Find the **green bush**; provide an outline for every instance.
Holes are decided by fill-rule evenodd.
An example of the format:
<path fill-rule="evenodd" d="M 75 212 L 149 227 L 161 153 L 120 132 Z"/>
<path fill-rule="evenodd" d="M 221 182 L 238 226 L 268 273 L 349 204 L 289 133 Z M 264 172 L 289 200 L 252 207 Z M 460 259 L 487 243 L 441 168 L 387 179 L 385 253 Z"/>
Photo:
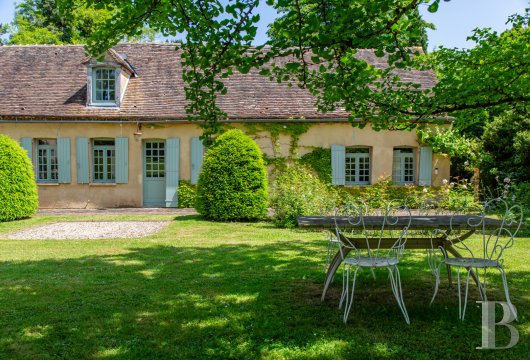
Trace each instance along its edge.
<path fill-rule="evenodd" d="M 27 155 L 25 150 L 15 141 L 4 135 L 0 135 L 0 221 L 10 221 L 28 217 L 34 214 L 38 207 L 38 194 L 31 162 Z"/>
<path fill-rule="evenodd" d="M 197 186 L 192 184 L 188 181 L 180 180 L 178 188 L 178 208 L 193 208 L 196 206 Z"/>
<path fill-rule="evenodd" d="M 514 196 L 514 202 L 522 206 L 526 212 L 527 216 L 530 216 L 530 182 L 525 182 L 527 183 L 521 183 L 515 186 Z"/>
<path fill-rule="evenodd" d="M 328 213 L 332 210 L 338 200 L 337 195 L 333 188 L 322 181 L 316 176 L 305 166 L 296 164 L 290 164 L 281 172 L 276 177 L 271 186 L 271 197 L 270 204 L 273 211 L 273 215 L 272 219 L 275 225 L 279 227 L 295 227 L 297 224 L 297 217 L 307 215 L 316 215 Z"/>
<path fill-rule="evenodd" d="M 414 209 L 418 207 L 423 201 L 430 200 L 436 201 L 443 209 L 457 209 L 474 204 L 474 196 L 472 188 L 465 179 L 457 182 L 447 183 L 440 187 L 426 187 L 410 185 L 403 186 L 394 184 L 390 179 L 380 179 L 380 181 L 372 185 L 348 187 L 339 187 L 338 190 L 342 203 L 352 199 L 357 199 L 368 200 L 368 206 L 375 208 L 380 208 L 384 206 L 385 202 L 392 200 L 400 200 L 406 203 L 410 208 Z"/>
<path fill-rule="evenodd" d="M 205 155 L 202 169 L 199 179 L 197 191 L 197 209 L 201 214 L 210 219 L 222 221 L 237 220 L 254 220 L 261 219 L 266 215 L 267 209 L 268 184 L 266 170 L 260 149 L 255 142 L 238 129 L 233 129 L 218 137 L 209 148 Z"/>
<path fill-rule="evenodd" d="M 299 159 L 300 163 L 304 165 L 308 165 L 319 177 L 322 181 L 330 185 L 332 181 L 331 153 L 331 148 L 317 148 L 311 152 L 304 155 Z"/>
<path fill-rule="evenodd" d="M 507 177 L 517 183 L 521 183 L 530 182 L 530 145 L 530 116 L 525 112 L 521 112 L 516 110 L 512 110 L 497 117 L 485 126 L 484 133 L 482 137 L 484 154 L 480 165 L 481 175 L 481 181 L 491 192 L 498 186 L 498 178 L 502 179 Z"/>
<path fill-rule="evenodd" d="M 445 184 L 439 189 L 437 198 L 441 207 L 445 209 L 453 210 L 457 210 L 463 208 L 471 206 L 476 205 L 473 191 L 472 186 L 468 182 L 466 178 L 461 180 Z"/>

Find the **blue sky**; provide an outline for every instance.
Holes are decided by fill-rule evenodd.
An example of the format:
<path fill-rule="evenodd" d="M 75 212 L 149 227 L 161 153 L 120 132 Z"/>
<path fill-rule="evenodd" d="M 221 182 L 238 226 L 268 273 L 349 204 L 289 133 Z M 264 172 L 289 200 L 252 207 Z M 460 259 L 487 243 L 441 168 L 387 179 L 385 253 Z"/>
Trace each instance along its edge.
<path fill-rule="evenodd" d="M 433 14 L 427 12 L 426 7 L 422 7 L 421 11 L 427 21 L 434 23 L 437 29 L 429 32 L 429 51 L 439 46 L 466 48 L 473 47 L 472 43 L 466 40 L 473 28 L 480 28 L 489 27 L 497 31 L 502 31 L 507 28 L 506 21 L 509 15 L 523 12 L 525 8 L 530 8 L 530 0 L 452 0 L 448 2 L 442 2 L 437 13 Z M 276 13 L 265 5 L 261 5 L 259 9 L 261 19 L 256 43 L 263 43 L 266 39 L 266 25 L 273 20 Z M 0 0 L 0 23 L 10 22 L 13 17 L 15 0 Z"/>

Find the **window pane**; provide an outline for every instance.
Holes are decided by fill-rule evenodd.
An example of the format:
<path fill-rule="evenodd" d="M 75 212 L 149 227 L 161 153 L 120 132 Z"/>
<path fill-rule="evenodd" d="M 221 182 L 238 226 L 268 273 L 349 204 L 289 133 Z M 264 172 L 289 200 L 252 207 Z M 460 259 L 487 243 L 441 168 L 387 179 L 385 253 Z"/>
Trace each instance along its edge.
<path fill-rule="evenodd" d="M 36 139 L 36 163 L 37 181 L 54 181 L 56 182 L 58 178 L 57 173 L 57 160 L 56 143 L 56 139 Z"/>
<path fill-rule="evenodd" d="M 116 73 L 114 69 L 94 69 L 94 76 L 93 80 L 94 92 L 94 101 L 109 102 L 114 102 L 116 93 L 115 86 L 116 86 L 115 75 Z"/>

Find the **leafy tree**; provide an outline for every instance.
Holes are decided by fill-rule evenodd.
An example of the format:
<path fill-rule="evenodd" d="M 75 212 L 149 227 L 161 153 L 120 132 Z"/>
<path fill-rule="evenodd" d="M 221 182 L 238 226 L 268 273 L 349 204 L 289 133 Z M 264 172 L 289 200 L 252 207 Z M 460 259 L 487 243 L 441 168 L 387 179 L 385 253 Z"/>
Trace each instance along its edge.
<path fill-rule="evenodd" d="M 82 1 L 76 0 L 71 3 L 71 9 L 66 17 L 59 12 L 57 0 L 24 0 L 16 6 L 15 16 L 10 33 L 10 37 L 9 42 L 15 44 L 78 44 L 85 43 L 87 39 L 96 31 L 96 29 L 112 19 L 114 11 L 113 7 L 105 7 L 95 10 L 82 5 Z M 154 32 L 142 28 L 139 35 L 136 39 L 144 38 L 149 39 L 153 38 Z"/>
<path fill-rule="evenodd" d="M 436 11 L 441 0 L 359 0 L 353 1 L 331 0 L 266 0 L 280 13 L 278 19 L 271 25 L 269 46 L 251 46 L 259 19 L 256 10 L 259 0 L 200 1 L 186 0 L 162 0 L 140 1 L 111 0 L 104 2 L 93 0 L 59 0 L 65 10 L 79 1 L 89 9 L 115 8 L 115 16 L 96 31 L 88 41 L 87 48 L 92 54 L 100 54 L 124 37 L 137 35 L 145 24 L 165 35 L 185 34 L 185 42 L 179 45 L 182 51 L 186 97 L 190 101 L 186 109 L 191 120 L 203 119 L 206 135 L 219 132 L 218 120 L 227 117 L 217 105 L 217 97 L 227 92 L 222 79 L 237 71 L 245 73 L 254 67 L 273 80 L 307 88 L 315 96 L 317 107 L 322 111 L 330 111 L 340 107 L 349 112 L 351 119 L 361 118 L 371 122 L 375 129 L 408 129 L 457 114 L 466 122 L 472 122 L 477 116 L 505 110 L 515 104 L 530 106 L 530 83 L 529 78 L 530 50 L 529 12 L 509 18 L 513 29 L 500 34 L 487 29 L 475 31 L 470 37 L 478 44 L 472 49 L 442 49 L 427 55 L 414 45 L 423 44 L 425 24 L 418 14 L 418 7 L 428 3 L 430 11 Z M 439 83 L 424 87 L 401 76 L 402 72 L 413 69 L 436 71 L 440 76 Z M 358 56 L 359 49 L 372 49 L 381 61 L 379 67 L 369 64 Z M 366 123 L 352 121 L 353 125 L 362 126 Z"/>
<path fill-rule="evenodd" d="M 482 138 L 483 144 L 484 158 L 481 164 L 481 176 L 485 185 L 491 188 L 495 188 L 505 177 L 509 178 L 517 183 L 530 182 L 530 112 L 519 109 L 514 109 L 503 114 L 497 117 L 490 123 L 485 126 L 484 134 Z"/>

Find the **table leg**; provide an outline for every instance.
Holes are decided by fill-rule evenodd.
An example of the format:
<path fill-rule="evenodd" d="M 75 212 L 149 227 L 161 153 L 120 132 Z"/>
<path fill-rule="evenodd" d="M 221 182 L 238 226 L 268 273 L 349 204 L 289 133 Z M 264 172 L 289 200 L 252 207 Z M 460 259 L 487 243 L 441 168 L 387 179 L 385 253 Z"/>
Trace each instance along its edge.
<path fill-rule="evenodd" d="M 326 276 L 324 286 L 323 292 L 321 297 L 321 301 L 324 301 L 328 288 L 332 281 L 337 270 L 342 262 L 342 258 L 346 256 L 349 252 L 351 249 L 347 248 L 343 248 L 342 251 L 342 256 L 340 250 L 338 251 L 337 252 L 330 263 Z"/>
<path fill-rule="evenodd" d="M 452 277 L 451 266 L 448 264 L 446 264 L 446 265 L 448 276 L 449 287 L 452 288 L 453 284 L 452 283 Z"/>
<path fill-rule="evenodd" d="M 477 285 L 482 298 L 486 300 L 486 295 L 483 288 L 480 283 L 480 281 L 477 275 L 473 269 L 467 268 L 474 281 Z M 461 258 L 462 258 L 461 254 L 458 253 L 453 247 L 449 245 L 450 246 L 446 246 L 446 250 L 456 257 Z"/>

